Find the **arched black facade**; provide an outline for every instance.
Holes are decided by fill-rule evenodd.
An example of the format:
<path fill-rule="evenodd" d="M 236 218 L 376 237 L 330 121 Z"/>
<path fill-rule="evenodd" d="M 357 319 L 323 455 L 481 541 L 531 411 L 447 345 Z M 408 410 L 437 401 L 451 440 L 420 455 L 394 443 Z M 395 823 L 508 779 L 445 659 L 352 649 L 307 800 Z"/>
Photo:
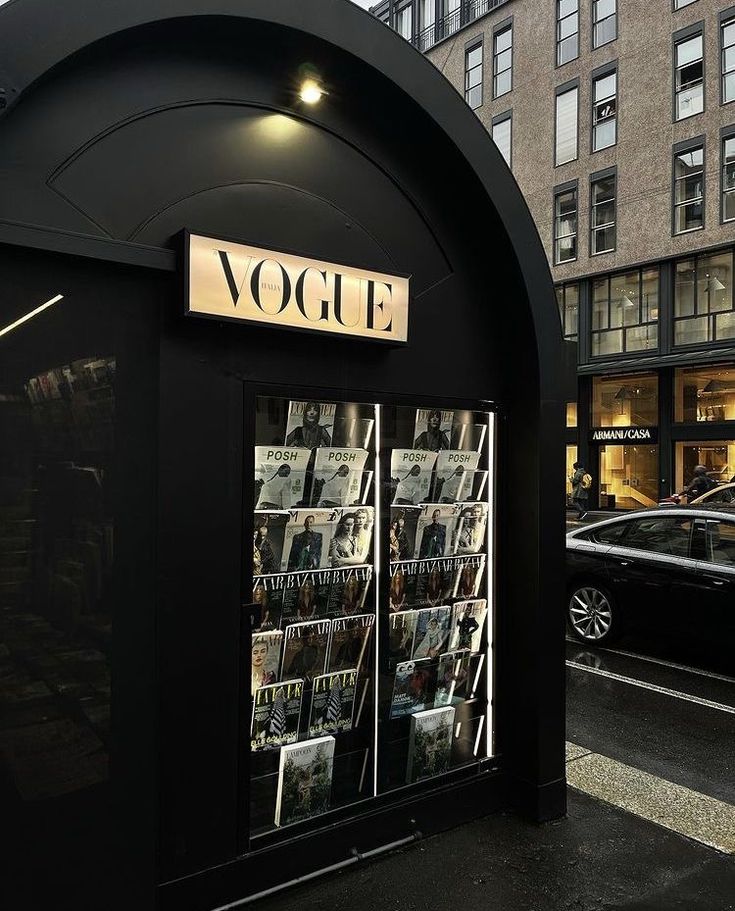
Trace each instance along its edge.
<path fill-rule="evenodd" d="M 543 820 L 565 812 L 562 579 L 562 340 L 545 255 L 520 192 L 480 123 L 433 66 L 395 34 L 347 1 L 175 0 L 165 3 L 78 1 L 61 9 L 44 0 L 11 0 L 0 13 L 0 251 L 2 295 L 41 298 L 49 281 L 89 290 L 85 314 L 120 303 L 118 340 L 126 355 L 117 431 L 127 457 L 117 476 L 119 581 L 129 604 L 113 654 L 113 738 L 108 818 L 118 838 L 104 902 L 75 907 L 132 907 L 212 907 L 344 859 L 346 846 L 369 850 L 409 834 L 408 817 L 419 818 L 426 833 L 507 804 Z M 369 823 L 356 817 L 312 838 L 314 847 L 279 845 L 257 858 L 248 855 L 238 834 L 239 612 L 241 597 L 241 512 L 245 382 L 374 393 L 496 402 L 500 406 L 497 550 L 497 725 L 500 760 L 478 792 L 467 785 L 385 803 Z M 408 345 L 396 348 L 183 316 L 182 229 L 412 278 Z M 295 100 L 294 85 L 306 68 L 317 70 L 330 92 L 319 106 L 307 109 Z M 78 878 L 96 860 L 81 834 Z M 28 341 L 28 374 L 44 367 Z M 449 351 L 458 354 L 455 370 L 441 366 Z M 446 811 L 425 815 L 429 799 Z M 23 831 L 45 824 L 42 811 Z"/>

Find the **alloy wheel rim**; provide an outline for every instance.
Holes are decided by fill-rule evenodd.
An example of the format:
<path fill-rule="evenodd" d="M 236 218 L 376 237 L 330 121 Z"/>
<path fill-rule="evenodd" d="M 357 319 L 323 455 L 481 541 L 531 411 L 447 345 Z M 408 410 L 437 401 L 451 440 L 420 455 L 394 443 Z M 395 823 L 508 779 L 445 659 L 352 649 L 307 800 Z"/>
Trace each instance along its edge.
<path fill-rule="evenodd" d="M 569 605 L 569 617 L 573 628 L 578 635 L 588 641 L 597 641 L 606 636 L 610 629 L 612 622 L 612 609 L 609 601 L 603 593 L 594 587 L 587 586 L 576 590 L 571 597 Z"/>

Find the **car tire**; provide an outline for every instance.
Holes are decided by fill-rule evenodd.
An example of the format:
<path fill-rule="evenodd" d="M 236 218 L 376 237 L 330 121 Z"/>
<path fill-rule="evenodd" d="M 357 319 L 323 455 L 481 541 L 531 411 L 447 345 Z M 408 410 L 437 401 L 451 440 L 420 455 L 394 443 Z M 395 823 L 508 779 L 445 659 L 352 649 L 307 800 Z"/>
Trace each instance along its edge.
<path fill-rule="evenodd" d="M 569 588 L 566 612 L 567 625 L 572 636 L 580 641 L 590 645 L 603 645 L 614 641 L 620 635 L 621 629 L 620 613 L 615 604 L 614 600 L 607 589 L 595 582 L 580 579 Z"/>

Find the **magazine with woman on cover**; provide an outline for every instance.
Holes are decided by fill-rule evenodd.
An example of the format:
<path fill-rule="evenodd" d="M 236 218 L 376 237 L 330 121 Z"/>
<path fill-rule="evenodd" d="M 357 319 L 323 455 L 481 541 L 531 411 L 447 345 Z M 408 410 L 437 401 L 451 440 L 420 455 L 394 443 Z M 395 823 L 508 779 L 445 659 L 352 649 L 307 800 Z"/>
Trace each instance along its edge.
<path fill-rule="evenodd" d="M 480 651 L 484 624 L 487 611 L 487 599 L 473 599 L 456 602 L 452 609 L 451 633 L 449 645 L 449 649 L 468 649 L 474 653 Z"/>
<path fill-rule="evenodd" d="M 285 438 L 285 446 L 310 449 L 332 446 L 333 425 L 335 421 L 336 403 L 323 403 L 311 401 L 290 401 Z"/>
<path fill-rule="evenodd" d="M 487 521 L 487 505 L 477 502 L 462 507 L 458 526 L 456 551 L 457 555 L 478 553 L 484 551 L 486 543 Z"/>
<path fill-rule="evenodd" d="M 363 474 L 368 456 L 367 450 L 355 448 L 351 449 L 330 447 L 317 449 L 314 463 L 311 499 L 312 505 L 323 507 L 346 507 L 360 505 L 362 498 L 362 484 Z"/>
<path fill-rule="evenodd" d="M 451 433 L 454 416 L 454 411 L 443 411 L 439 409 L 417 409 L 414 436 L 413 448 L 417 450 L 425 450 L 435 452 L 451 449 Z"/>
<path fill-rule="evenodd" d="M 393 493 L 392 500 L 393 505 L 402 505 L 415 506 L 425 502 L 429 499 L 432 482 L 432 473 L 437 456 L 435 452 L 404 449 L 393 449 L 391 455 L 391 485 Z"/>
<path fill-rule="evenodd" d="M 303 503 L 305 495 L 305 485 L 306 473 L 310 457 L 310 450 L 275 446 L 255 446 L 255 508 L 259 510 L 286 510 Z"/>
<path fill-rule="evenodd" d="M 330 586 L 327 612 L 330 617 L 352 616 L 360 613 L 364 605 L 372 576 L 372 567 L 368 565 L 339 568 L 327 571 L 330 578 Z"/>
<path fill-rule="evenodd" d="M 360 670 L 368 641 L 375 621 L 375 614 L 363 614 L 354 617 L 336 618 L 332 620 L 332 626 L 327 667 L 328 671 L 333 672 L 353 667 Z"/>
<path fill-rule="evenodd" d="M 328 649 L 331 624 L 329 620 L 318 620 L 315 621 L 295 623 L 286 627 L 284 637 L 282 672 L 282 677 L 302 677 L 309 682 L 315 675 L 324 674 Z"/>
<path fill-rule="evenodd" d="M 416 540 L 414 557 L 418 559 L 428 559 L 453 555 L 456 545 L 456 538 L 457 526 L 459 519 L 460 507 L 456 505 L 440 504 L 426 504 L 419 515 L 417 525 Z"/>
<path fill-rule="evenodd" d="M 436 464 L 433 493 L 433 500 L 438 503 L 455 503 L 467 499 L 472 495 L 474 474 L 479 464 L 480 454 L 476 452 L 466 452 L 454 450 L 446 450 L 438 453 Z"/>
<path fill-rule="evenodd" d="M 337 567 L 364 564 L 368 562 L 371 550 L 373 529 L 373 507 L 360 506 L 353 510 L 347 509 L 342 510 L 336 523 L 333 527 L 333 535 L 329 541 L 328 558 L 328 564 L 333 567 Z"/>
<path fill-rule="evenodd" d="M 269 575 L 277 573 L 281 570 L 281 561 L 283 550 L 285 532 L 289 516 L 287 512 L 266 512 L 255 511 L 254 516 L 253 561 L 253 575 Z"/>
<path fill-rule="evenodd" d="M 449 628 L 451 607 L 447 606 L 419 609 L 416 613 L 416 627 L 411 658 L 437 658 L 445 650 L 449 635 Z"/>
<path fill-rule="evenodd" d="M 258 688 L 274 683 L 279 679 L 280 658 L 283 633 L 277 629 L 253 634 L 251 640 L 251 694 L 255 693 Z"/>

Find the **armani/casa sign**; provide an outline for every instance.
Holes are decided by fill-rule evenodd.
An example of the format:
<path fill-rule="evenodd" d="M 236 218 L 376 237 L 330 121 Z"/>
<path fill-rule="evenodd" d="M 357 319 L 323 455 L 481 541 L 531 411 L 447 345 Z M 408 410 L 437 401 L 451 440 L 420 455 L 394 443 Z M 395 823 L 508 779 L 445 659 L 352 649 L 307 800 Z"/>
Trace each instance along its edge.
<path fill-rule="evenodd" d="M 186 233 L 187 276 L 187 314 L 249 322 L 399 343 L 407 342 L 409 279 L 327 262 L 316 261 L 295 255 L 194 234 Z"/>

